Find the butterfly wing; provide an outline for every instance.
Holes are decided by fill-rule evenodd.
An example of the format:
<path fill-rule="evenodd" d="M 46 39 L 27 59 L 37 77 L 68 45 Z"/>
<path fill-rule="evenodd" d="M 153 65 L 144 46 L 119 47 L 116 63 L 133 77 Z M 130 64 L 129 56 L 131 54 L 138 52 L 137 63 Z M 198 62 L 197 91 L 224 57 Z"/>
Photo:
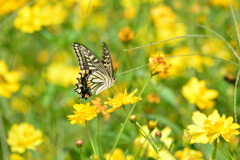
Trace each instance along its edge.
<path fill-rule="evenodd" d="M 81 72 L 79 73 L 79 77 L 77 78 L 78 82 L 76 85 L 75 92 L 79 94 L 81 97 L 86 99 L 91 96 L 96 90 L 97 92 L 96 94 L 100 93 L 102 90 L 106 89 L 105 83 L 109 78 L 108 73 L 105 68 L 103 64 L 92 51 L 83 45 L 78 43 L 74 43 L 73 46 L 75 52 L 78 58 L 78 62 L 80 67 Z"/>
<path fill-rule="evenodd" d="M 107 45 L 105 45 L 107 44 L 103 42 L 103 55 L 102 62 L 104 66 L 105 67 L 107 72 L 108 72 L 109 77 L 113 77 L 113 71 L 112 60 L 110 54 L 110 52 Z"/>

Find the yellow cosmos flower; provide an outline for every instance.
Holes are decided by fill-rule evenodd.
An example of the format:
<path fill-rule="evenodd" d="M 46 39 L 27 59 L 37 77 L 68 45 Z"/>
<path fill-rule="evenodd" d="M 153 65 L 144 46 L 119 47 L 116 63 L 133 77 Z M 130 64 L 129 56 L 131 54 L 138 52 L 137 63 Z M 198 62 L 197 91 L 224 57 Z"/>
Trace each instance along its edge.
<path fill-rule="evenodd" d="M 135 89 L 132 93 L 131 92 L 128 96 L 126 88 L 124 93 L 119 93 L 115 95 L 113 99 L 109 98 L 107 99 L 110 101 L 104 103 L 107 104 L 113 107 L 107 110 L 109 112 L 117 111 L 116 110 L 121 108 L 123 105 L 132 104 L 142 99 L 141 97 L 134 96 L 134 94 L 139 90 Z"/>
<path fill-rule="evenodd" d="M 157 37 L 156 41 L 160 41 L 175 37 L 180 36 L 186 34 L 186 26 L 184 25 L 173 23 L 176 22 L 177 16 L 170 7 L 169 7 L 165 5 L 159 5 L 157 6 L 152 8 L 151 11 L 151 15 L 154 25 L 156 28 L 156 33 L 155 37 Z M 167 45 L 174 45 L 179 42 L 183 40 L 180 39 L 178 40 L 176 40 L 168 42 Z"/>
<path fill-rule="evenodd" d="M 16 153 L 12 153 L 10 156 L 10 160 L 27 160 L 25 158 L 20 155 Z"/>
<path fill-rule="evenodd" d="M 212 6 L 214 6 L 227 8 L 231 7 L 229 5 L 229 1 L 227 0 L 211 0 L 209 1 Z M 232 4 L 232 5 L 234 8 L 238 6 L 238 4 L 236 0 L 230 0 Z"/>
<path fill-rule="evenodd" d="M 27 150 L 25 149 L 36 150 L 36 147 L 40 145 L 42 142 L 42 132 L 39 130 L 34 128 L 34 127 L 27 123 L 23 123 L 18 125 L 16 124 L 14 124 L 11 129 L 8 133 L 8 137 L 7 142 L 11 147 L 12 152 L 24 153 Z"/>
<path fill-rule="evenodd" d="M 97 114 L 97 113 L 94 107 L 92 105 L 91 107 L 89 101 L 86 105 L 82 104 L 77 104 L 73 105 L 73 108 L 77 111 L 73 111 L 74 115 L 70 115 L 66 117 L 70 118 L 67 120 L 71 120 L 70 124 L 78 124 L 76 123 L 82 124 L 86 121 L 90 121 L 91 120 L 98 115 Z"/>
<path fill-rule="evenodd" d="M 76 83 L 76 78 L 78 74 L 79 70 L 79 68 L 77 67 L 67 66 L 61 63 L 57 63 L 52 63 L 48 68 L 46 73 L 46 77 L 49 82 L 53 84 L 56 84 L 61 85 L 66 87 L 68 86 Z M 64 72 L 64 77 L 63 75 Z"/>
<path fill-rule="evenodd" d="M 206 87 L 206 83 L 204 80 L 198 81 L 199 80 L 195 77 L 192 77 L 189 82 L 184 86 L 183 85 L 182 91 L 182 95 L 187 99 L 189 103 L 193 104 L 196 103 L 197 107 L 201 109 L 210 108 L 212 108 L 215 104 L 215 102 L 211 100 L 215 98 L 218 96 L 218 92 L 215 90 L 207 89 Z"/>
<path fill-rule="evenodd" d="M 190 149 L 191 148 L 186 147 L 183 151 L 177 151 L 175 154 L 175 155 L 178 159 L 179 160 L 204 160 L 203 157 L 202 153 L 198 151 Z"/>
<path fill-rule="evenodd" d="M 6 97 L 7 98 L 11 97 L 12 92 L 16 92 L 19 88 L 20 86 L 18 82 L 20 75 L 17 71 L 8 71 L 8 68 L 5 62 L 0 60 L 0 96 Z"/>
<path fill-rule="evenodd" d="M 19 11 L 17 16 L 15 20 L 14 21 L 14 25 L 15 27 L 23 32 L 30 33 L 41 30 L 43 26 L 56 25 L 57 25 L 63 22 L 66 16 L 66 12 L 61 5 L 54 5 L 44 4 L 44 3 L 40 1 L 31 7 L 27 6 L 23 8 Z"/>
<path fill-rule="evenodd" d="M 141 152 L 140 156 L 146 156 L 147 158 L 151 158 L 159 160 L 176 160 L 173 155 L 172 156 L 170 152 L 165 149 L 160 149 L 157 154 L 150 144 L 148 140 L 147 142 L 146 139 L 140 133 L 140 136 L 135 139 L 134 142 L 135 147 L 138 151 L 138 148 Z M 162 135 L 160 139 L 165 145 L 168 149 L 169 148 L 173 141 L 173 138 L 169 137 L 167 137 L 171 134 L 172 130 L 168 127 L 166 127 L 162 130 L 161 131 Z M 141 128 L 146 132 L 144 133 L 150 134 L 149 131 L 148 127 L 149 126 L 145 125 Z M 154 137 L 156 136 L 154 134 L 159 131 L 156 127 L 155 129 L 151 131 L 151 136 Z"/>
<path fill-rule="evenodd" d="M 0 3 L 0 15 L 3 16 L 15 11 L 25 5 L 28 1 L 29 0 L 10 0 L 4 1 L 6 0 L 1 0 Z"/>
<path fill-rule="evenodd" d="M 134 156 L 130 155 L 125 156 L 124 151 L 122 149 L 118 148 L 116 148 L 113 152 L 113 153 L 110 160 L 134 160 Z M 109 160 L 110 154 L 111 153 L 108 153 L 104 154 L 104 159 Z"/>
<path fill-rule="evenodd" d="M 152 74 L 161 74 L 159 73 L 167 74 L 169 69 L 170 69 L 172 65 L 171 64 L 167 64 L 163 57 L 162 57 L 158 55 L 159 56 L 151 56 L 149 59 L 149 66 L 150 66 L 152 70 Z"/>
<path fill-rule="evenodd" d="M 230 115 L 227 119 L 225 115 L 220 116 L 217 110 L 213 110 L 215 111 L 207 117 L 206 115 L 197 111 L 193 113 L 192 119 L 195 124 L 196 125 L 190 125 L 187 127 L 189 130 L 191 137 L 192 135 L 191 142 L 192 143 L 201 143 L 205 144 L 209 142 L 210 143 L 212 143 L 215 139 L 219 140 L 219 137 L 222 137 L 225 141 L 229 142 L 231 137 L 235 135 L 239 135 L 239 131 L 236 129 L 240 128 L 240 127 L 237 123 L 233 123 L 233 119 Z"/>

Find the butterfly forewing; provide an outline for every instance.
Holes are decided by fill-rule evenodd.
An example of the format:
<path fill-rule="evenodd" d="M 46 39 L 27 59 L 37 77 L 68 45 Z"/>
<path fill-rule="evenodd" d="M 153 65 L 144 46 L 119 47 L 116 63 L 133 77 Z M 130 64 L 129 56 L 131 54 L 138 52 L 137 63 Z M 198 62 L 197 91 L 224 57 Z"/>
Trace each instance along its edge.
<path fill-rule="evenodd" d="M 115 79 L 116 78 L 112 77 L 113 73 L 111 57 L 110 58 L 110 53 L 106 44 L 104 43 L 103 49 L 104 47 L 103 59 L 101 62 L 94 53 L 89 49 L 83 45 L 78 43 L 74 43 L 73 46 L 75 52 L 78 58 L 79 65 L 81 70 L 77 79 L 78 81 L 76 84 L 75 92 L 81 96 L 81 98 L 85 98 L 86 99 L 91 96 L 94 91 L 97 95 L 98 94 L 104 90 L 111 87 L 114 83 Z"/>
<path fill-rule="evenodd" d="M 112 58 L 111 60 L 110 52 L 107 45 L 105 45 L 107 44 L 103 42 L 103 57 L 102 62 L 108 73 L 111 78 L 113 75 Z"/>

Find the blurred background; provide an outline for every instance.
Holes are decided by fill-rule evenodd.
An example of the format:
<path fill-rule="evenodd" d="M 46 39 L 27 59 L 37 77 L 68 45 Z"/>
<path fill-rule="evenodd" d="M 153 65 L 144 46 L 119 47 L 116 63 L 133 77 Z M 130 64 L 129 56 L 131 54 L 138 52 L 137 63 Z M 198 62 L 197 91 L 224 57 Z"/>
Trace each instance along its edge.
<path fill-rule="evenodd" d="M 43 141 L 36 151 L 28 153 L 28 156 L 34 159 L 73 159 L 79 157 L 79 150 L 74 143 L 79 139 L 83 139 L 85 143 L 84 152 L 85 157 L 92 155 L 92 151 L 85 127 L 78 125 L 71 125 L 66 116 L 72 114 L 73 104 L 90 102 L 95 99 L 95 95 L 87 100 L 79 99 L 77 94 L 73 91 L 79 71 L 77 58 L 72 48 L 73 42 L 81 43 L 89 48 L 101 59 L 103 50 L 102 43 L 106 43 L 110 50 L 117 80 L 113 88 L 107 90 L 98 96 L 103 101 L 126 88 L 130 92 L 137 88 L 141 89 L 151 75 L 151 70 L 148 66 L 124 74 L 120 73 L 148 64 L 149 56 L 160 55 L 165 57 L 178 56 L 166 60 L 172 67 L 167 75 L 158 75 L 153 78 L 142 95 L 142 99 L 138 104 L 134 113 L 138 116 L 139 122 L 143 125 L 149 121 L 158 119 L 158 126 L 160 130 L 167 126 L 171 127 L 171 136 L 174 140 L 175 150 L 182 149 L 180 142 L 184 130 L 191 122 L 193 112 L 197 110 L 209 114 L 216 108 L 221 115 L 234 116 L 233 106 L 234 100 L 234 84 L 238 68 L 229 62 L 224 61 L 220 59 L 228 60 L 232 62 L 239 62 L 224 41 L 215 38 L 195 36 L 182 38 L 138 48 L 130 49 L 184 35 L 201 35 L 216 36 L 211 30 L 219 34 L 239 53 L 236 30 L 229 6 L 228 0 L 184 0 L 180 1 L 170 0 L 123 0 L 115 1 L 93 0 L 38 0 L 34 1 L 24 0 L 9 0 L 0 2 L 0 88 L 1 140 L 8 138 L 8 132 L 14 124 L 28 123 L 43 132 Z M 208 107 L 200 107 L 194 103 L 190 103 L 188 98 L 182 92 L 183 86 L 187 84 L 192 77 L 197 77 L 199 81 L 203 80 L 207 88 L 219 92 Z M 109 152 L 114 143 L 121 124 L 127 116 L 122 109 L 109 115 L 111 120 L 102 121 L 101 129 L 102 149 L 103 153 Z M 138 136 L 138 132 L 131 129 L 133 124 L 127 124 L 118 147 L 132 153 L 134 139 Z M 211 145 L 192 147 L 202 152 L 204 160 L 209 157 Z M 2 144 L 1 148 L 3 152 L 0 156 L 13 154 L 9 146 Z M 231 0 L 236 16 L 239 12 L 239 1 Z M 193 55 L 182 57 L 177 55 L 200 54 L 215 56 L 221 59 L 209 57 Z M 95 131 L 97 120 L 92 120 L 91 131 Z M 240 100 L 237 98 L 237 107 L 239 108 Z M 206 29 L 195 24 L 204 26 L 212 30 Z M 238 23 L 240 17 L 236 17 Z M 128 111 L 130 106 L 125 107 Z M 237 91 L 239 97 L 239 87 Z M 237 113 L 239 119 L 239 109 Z"/>

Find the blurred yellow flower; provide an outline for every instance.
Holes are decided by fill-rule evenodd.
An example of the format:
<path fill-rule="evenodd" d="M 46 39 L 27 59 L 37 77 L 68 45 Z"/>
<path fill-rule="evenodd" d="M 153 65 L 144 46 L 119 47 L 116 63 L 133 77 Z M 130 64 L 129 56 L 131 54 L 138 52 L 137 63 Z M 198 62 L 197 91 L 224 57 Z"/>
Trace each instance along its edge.
<path fill-rule="evenodd" d="M 151 9 L 151 13 L 152 19 L 156 27 L 167 27 L 172 26 L 171 22 L 175 22 L 176 18 L 177 18 L 175 14 L 171 8 L 165 5 L 162 5 L 161 3 L 161 5 L 154 7 Z"/>
<path fill-rule="evenodd" d="M 229 0 L 209 0 L 210 4 L 213 6 L 222 7 L 227 8 L 231 7 L 229 5 Z M 238 6 L 238 4 L 236 0 L 230 0 L 232 4 L 232 5 L 234 8 Z"/>
<path fill-rule="evenodd" d="M 124 10 L 123 15 L 125 18 L 129 19 L 133 19 L 135 17 L 136 13 L 136 7 L 132 6 L 133 7 L 129 7 Z"/>
<path fill-rule="evenodd" d="M 150 66 L 152 70 L 152 74 L 154 75 L 155 74 L 161 74 L 159 73 L 167 74 L 169 69 L 170 69 L 172 65 L 171 64 L 167 64 L 163 57 L 162 57 L 158 55 L 159 56 L 151 56 L 149 59 L 149 66 Z"/>
<path fill-rule="evenodd" d="M 70 85 L 72 85 L 76 83 L 76 78 L 78 74 L 79 70 L 79 67 L 77 67 L 67 66 L 61 63 L 57 62 L 55 63 L 50 64 L 48 68 L 47 67 L 46 77 L 49 82 L 55 84 L 61 85 L 66 87 Z"/>
<path fill-rule="evenodd" d="M 0 16 L 3 16 L 15 11 L 25 5 L 28 1 L 29 0 L 1 0 L 0 3 Z"/>
<path fill-rule="evenodd" d="M 15 71 L 8 71 L 8 68 L 5 62 L 1 60 L 0 61 L 0 96 L 7 97 L 5 98 L 10 98 L 12 93 L 12 92 L 16 92 L 20 87 L 20 84 L 18 83 L 20 76 L 19 72 Z"/>
<path fill-rule="evenodd" d="M 31 105 L 27 98 L 19 97 L 13 96 L 15 97 L 12 97 L 11 101 L 10 105 L 11 103 L 11 109 L 15 111 L 17 111 L 21 113 L 25 113 L 24 114 L 28 112 L 31 107 Z"/>
<path fill-rule="evenodd" d="M 12 153 L 11 155 L 10 153 L 10 160 L 27 160 L 25 158 L 20 155 L 16 153 Z"/>
<path fill-rule="evenodd" d="M 66 12 L 61 5 L 54 5 L 44 4 L 44 2 L 40 1 L 38 1 L 35 5 L 31 7 L 27 6 L 23 8 L 19 11 L 17 16 L 15 20 L 14 21 L 14 25 L 15 27 L 23 32 L 30 33 L 41 30 L 43 26 L 56 25 L 57 25 L 63 22 L 65 18 L 67 13 Z"/>
<path fill-rule="evenodd" d="M 104 115 L 104 120 L 108 120 L 110 117 L 110 115 L 107 111 L 107 106 L 105 105 L 101 102 L 101 98 L 97 97 L 96 98 L 96 99 L 91 101 L 93 105 L 94 106 L 97 113 L 102 113 L 103 117 Z"/>
<path fill-rule="evenodd" d="M 158 94 L 153 93 L 149 93 L 147 96 L 148 101 L 151 103 L 160 103 L 161 98 L 160 97 Z"/>
<path fill-rule="evenodd" d="M 177 151 L 175 154 L 175 155 L 178 159 L 179 160 L 204 160 L 202 153 L 199 151 L 194 150 L 187 147 L 185 148 L 183 149 L 185 150 Z"/>
<path fill-rule="evenodd" d="M 86 121 L 90 121 L 91 120 L 98 115 L 97 114 L 97 113 L 94 107 L 89 105 L 91 104 L 89 103 L 89 102 L 85 104 L 87 105 L 81 104 L 74 104 L 73 107 L 76 111 L 73 111 L 74 115 L 70 115 L 66 117 L 70 118 L 67 120 L 71 120 L 70 124 L 82 124 Z"/>
<path fill-rule="evenodd" d="M 185 72 L 186 68 L 191 68 L 191 67 L 195 68 L 198 72 L 202 72 L 203 68 L 203 66 L 213 66 L 214 62 L 212 58 L 208 57 L 198 56 L 200 55 L 182 56 L 179 55 L 186 55 L 188 54 L 199 53 L 195 51 L 191 51 L 189 47 L 185 46 L 182 46 L 182 47 L 174 49 L 169 56 L 176 56 L 165 60 L 169 63 L 174 64 L 171 69 L 171 73 L 170 71 L 168 75 L 170 77 L 184 76 Z M 189 76 L 187 75 L 189 74 L 185 75 L 185 76 Z"/>
<path fill-rule="evenodd" d="M 85 1 L 80 0 L 76 0 L 76 2 L 78 2 L 80 6 L 81 15 L 84 15 L 85 16 L 91 13 L 92 10 L 96 10 L 97 9 L 102 5 L 102 1 L 100 0 L 83 0 Z"/>
<path fill-rule="evenodd" d="M 134 141 L 135 149 L 141 151 L 140 156 L 146 156 L 147 158 L 151 158 L 159 160 L 175 160 L 174 156 L 165 149 L 160 149 L 157 154 L 150 144 L 148 140 L 147 142 L 146 139 L 141 135 L 144 133 L 140 133 L 140 136 L 135 139 Z M 167 137 L 171 134 L 172 130 L 168 127 L 166 127 L 162 130 L 161 131 L 162 135 L 160 139 L 165 145 L 168 149 L 169 148 L 173 141 L 173 138 L 169 137 Z M 145 125 L 141 127 L 148 136 L 149 134 L 149 130 L 147 125 Z M 151 132 L 151 136 L 154 137 L 155 137 L 155 133 L 160 131 L 156 128 L 152 131 Z"/>
<path fill-rule="evenodd" d="M 211 100 L 215 99 L 218 95 L 218 93 L 216 90 L 208 89 L 206 87 L 206 81 L 203 80 L 199 81 L 198 80 L 196 77 L 192 77 L 186 85 L 182 87 L 182 95 L 187 99 L 190 104 L 192 104 L 196 103 L 197 107 L 200 109 L 210 108 L 214 107 L 215 103 L 215 102 Z"/>
<path fill-rule="evenodd" d="M 118 148 L 116 148 L 113 152 L 112 156 L 111 157 L 110 159 L 110 153 L 108 153 L 104 154 L 104 159 L 109 160 L 134 160 L 135 159 L 134 156 L 130 155 L 125 156 L 124 151 L 122 149 Z"/>
<path fill-rule="evenodd" d="M 109 109 L 108 108 L 107 112 L 113 112 L 119 109 L 124 105 L 132 104 L 142 99 L 141 97 L 134 96 L 134 94 L 139 90 L 135 89 L 132 93 L 131 92 L 128 96 L 127 91 L 126 88 L 124 93 L 120 93 L 122 92 L 116 94 L 113 99 L 109 98 L 108 97 L 108 102 L 105 102 L 105 104 L 107 104 L 113 107 Z"/>
<path fill-rule="evenodd" d="M 18 125 L 16 124 L 14 124 L 11 129 L 8 133 L 8 137 L 7 142 L 10 146 L 12 151 L 13 152 L 23 153 L 27 150 L 25 149 L 36 150 L 36 147 L 40 145 L 42 142 L 42 132 L 38 129 L 36 129 L 31 125 L 27 123 L 22 123 Z"/>
<path fill-rule="evenodd" d="M 170 7 L 161 4 L 161 5 L 154 7 L 151 10 L 151 15 L 154 25 L 156 28 L 157 29 L 156 32 L 157 41 L 160 41 L 168 39 L 179 36 L 185 35 L 187 31 L 186 30 L 186 26 L 182 24 L 176 23 L 177 17 L 176 15 Z M 178 42 L 183 40 L 181 39 L 177 39 L 179 40 L 175 40 L 167 42 L 167 43 L 165 44 L 174 45 Z"/>
<path fill-rule="evenodd" d="M 126 27 L 122 29 L 121 29 L 119 33 L 118 34 L 119 39 L 124 42 L 128 42 L 134 38 L 134 33 L 131 29 L 130 27 Z"/>
<path fill-rule="evenodd" d="M 194 125 L 190 125 L 187 127 L 189 130 L 191 137 L 192 135 L 191 142 L 192 143 L 201 143 L 205 144 L 209 142 L 210 143 L 211 143 L 217 139 L 219 142 L 219 138 L 222 137 L 225 141 L 229 142 L 231 137 L 235 135 L 239 135 L 240 132 L 236 129 L 239 129 L 240 127 L 237 123 L 233 123 L 233 119 L 231 116 L 226 119 L 226 117 L 224 113 L 221 118 L 217 110 L 214 110 L 213 113 L 208 116 L 208 117 L 204 114 L 197 111 L 193 113 L 192 119 L 195 124 Z"/>

